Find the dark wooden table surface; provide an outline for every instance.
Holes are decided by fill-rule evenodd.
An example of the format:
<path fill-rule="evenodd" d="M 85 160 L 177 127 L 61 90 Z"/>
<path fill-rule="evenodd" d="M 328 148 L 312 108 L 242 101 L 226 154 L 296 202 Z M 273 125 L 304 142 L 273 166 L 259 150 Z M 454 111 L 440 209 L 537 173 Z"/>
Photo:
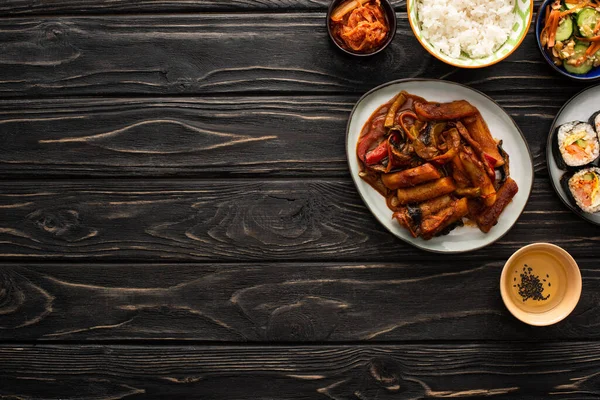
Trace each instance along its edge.
<path fill-rule="evenodd" d="M 329 0 L 2 0 L 0 12 L 0 399 L 122 399 L 153 398 L 244 399 L 404 399 L 433 398 L 596 399 L 600 397 L 599 228 L 580 220 L 563 206 L 549 184 L 544 151 L 550 123 L 562 104 L 583 87 L 554 74 L 540 56 L 532 30 L 516 53 L 498 65 L 475 71 L 452 68 L 432 58 L 419 46 L 408 25 L 404 2 L 397 1 L 398 33 L 390 48 L 374 58 L 352 59 L 335 50 L 327 37 L 324 19 Z M 422 252 L 395 238 L 379 225 L 358 197 L 347 168 L 344 130 L 351 108 L 362 93 L 386 81 L 409 77 L 439 78 L 466 84 L 491 96 L 505 108 L 524 131 L 534 156 L 535 182 L 530 201 L 516 226 L 498 243 L 470 254 L 443 256 Z M 583 277 L 583 295 L 574 313 L 556 326 L 535 329 L 518 322 L 505 310 L 498 288 L 501 267 L 510 254 L 524 244 L 546 240 L 568 249 L 579 263 Z"/>

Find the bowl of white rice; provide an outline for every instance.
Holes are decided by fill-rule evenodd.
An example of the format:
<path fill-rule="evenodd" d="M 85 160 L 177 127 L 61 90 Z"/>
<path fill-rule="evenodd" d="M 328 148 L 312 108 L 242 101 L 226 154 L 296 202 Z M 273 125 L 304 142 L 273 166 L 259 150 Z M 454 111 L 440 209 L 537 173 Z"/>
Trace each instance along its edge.
<path fill-rule="evenodd" d="M 533 13 L 533 0 L 407 0 L 409 22 L 416 37 L 424 48 L 435 57 L 448 64 L 464 68 L 480 68 L 495 64 L 507 57 L 521 44 L 529 29 Z"/>

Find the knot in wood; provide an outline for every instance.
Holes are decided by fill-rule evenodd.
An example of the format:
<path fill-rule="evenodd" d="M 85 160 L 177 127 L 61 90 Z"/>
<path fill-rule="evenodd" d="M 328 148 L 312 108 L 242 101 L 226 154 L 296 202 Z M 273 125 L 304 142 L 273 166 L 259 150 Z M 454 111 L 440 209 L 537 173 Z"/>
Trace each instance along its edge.
<path fill-rule="evenodd" d="M 200 218 L 202 222 L 190 228 L 186 234 L 192 238 L 201 238 L 207 234 L 215 240 L 239 243 L 246 243 L 250 240 L 270 252 L 289 252 L 291 248 L 296 247 L 304 249 L 308 244 L 318 241 L 323 234 L 316 225 L 316 218 L 314 214 L 314 209 L 309 199 L 303 198 L 294 198 L 293 192 L 286 197 L 282 194 L 265 195 L 255 192 L 251 192 L 219 205 L 218 213 L 209 219 L 213 227 L 207 230 L 206 218 Z"/>
<path fill-rule="evenodd" d="M 374 358 L 369 365 L 369 373 L 378 385 L 390 391 L 399 391 L 401 388 L 400 383 L 402 379 L 400 373 L 398 364 L 393 360 L 389 358 L 382 358 Z"/>
<path fill-rule="evenodd" d="M 0 269 L 0 316 L 16 311 L 24 302 L 25 295 L 16 283 L 12 271 L 4 267 Z"/>
<path fill-rule="evenodd" d="M 267 327 L 267 335 L 270 340 L 287 341 L 306 341 L 315 340 L 315 328 L 311 316 L 304 313 L 303 310 L 297 309 L 280 312 L 276 311 L 272 314 Z"/>
<path fill-rule="evenodd" d="M 295 198 L 290 195 L 286 196 L 280 195 L 271 195 L 264 197 L 251 208 L 248 216 L 255 226 L 263 233 L 268 235 L 260 235 L 273 238 L 267 242 L 274 244 L 285 244 L 289 242 L 295 243 L 299 240 L 301 244 L 306 239 L 312 238 L 311 215 L 312 211 L 308 199 Z"/>
<path fill-rule="evenodd" d="M 31 234 L 38 239 L 46 237 L 68 242 L 77 242 L 95 236 L 97 231 L 81 225 L 79 213 L 75 210 L 67 209 L 48 210 L 44 209 L 33 212 L 27 216 L 28 225 L 32 225 L 35 229 Z"/>
<path fill-rule="evenodd" d="M 66 38 L 66 33 L 68 29 L 66 28 L 65 24 L 55 21 L 51 21 L 53 22 L 48 22 L 41 25 L 40 39 L 40 43 L 43 44 L 43 42 L 54 43 L 64 41 Z"/>
<path fill-rule="evenodd" d="M 306 297 L 296 303 L 282 306 L 274 310 L 269 317 L 267 328 L 267 335 L 270 340 L 291 341 L 303 341 L 326 340 L 334 331 L 339 320 L 338 311 L 346 307 L 346 305 L 337 301 L 316 297 Z"/>
<path fill-rule="evenodd" d="M 0 269 L 0 329 L 15 329 L 34 324 L 40 321 L 47 315 L 52 312 L 52 303 L 54 298 L 45 291 L 11 268 L 4 267 Z"/>

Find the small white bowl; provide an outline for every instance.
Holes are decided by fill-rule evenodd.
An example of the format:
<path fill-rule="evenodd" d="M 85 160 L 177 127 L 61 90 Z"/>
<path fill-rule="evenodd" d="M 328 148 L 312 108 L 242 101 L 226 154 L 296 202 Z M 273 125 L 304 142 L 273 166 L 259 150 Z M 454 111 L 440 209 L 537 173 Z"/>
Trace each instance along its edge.
<path fill-rule="evenodd" d="M 571 255 L 561 247 L 548 243 L 535 243 L 521 248 L 510 257 L 503 268 L 500 280 L 500 289 L 502 298 L 509 311 L 518 319 L 530 325 L 539 326 L 545 326 L 554 324 L 566 318 L 575 308 L 580 298 L 582 289 L 582 278 L 577 264 Z M 555 287 L 551 290 L 556 290 L 555 294 L 561 297 L 553 305 L 551 299 L 548 303 L 548 307 L 541 306 L 539 310 L 534 312 L 526 310 L 519 304 L 519 297 L 514 293 L 517 281 L 516 274 L 520 274 L 527 265 L 522 265 L 525 256 L 530 256 L 534 254 L 553 264 L 565 281 L 557 284 L 563 286 L 558 288 L 555 280 Z M 531 265 L 534 271 L 537 266 Z"/>

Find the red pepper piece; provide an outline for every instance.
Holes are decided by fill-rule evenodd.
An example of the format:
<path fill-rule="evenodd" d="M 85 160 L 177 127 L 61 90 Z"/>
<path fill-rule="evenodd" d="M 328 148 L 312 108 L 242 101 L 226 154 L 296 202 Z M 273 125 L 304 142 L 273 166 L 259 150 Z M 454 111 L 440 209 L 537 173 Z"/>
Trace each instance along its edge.
<path fill-rule="evenodd" d="M 366 164 L 371 165 L 379 163 L 383 159 L 388 156 L 388 141 L 384 140 L 374 149 L 366 154 L 365 160 Z"/>
<path fill-rule="evenodd" d="M 483 153 L 485 160 L 492 169 L 494 169 L 496 165 L 497 161 L 494 157 L 491 156 L 486 153 Z"/>
<path fill-rule="evenodd" d="M 368 132 L 361 138 L 357 148 L 357 156 L 364 162 L 366 162 L 366 154 L 369 149 L 374 144 L 381 138 L 385 136 L 385 131 L 384 124 L 385 114 L 374 119 L 372 122 Z"/>

